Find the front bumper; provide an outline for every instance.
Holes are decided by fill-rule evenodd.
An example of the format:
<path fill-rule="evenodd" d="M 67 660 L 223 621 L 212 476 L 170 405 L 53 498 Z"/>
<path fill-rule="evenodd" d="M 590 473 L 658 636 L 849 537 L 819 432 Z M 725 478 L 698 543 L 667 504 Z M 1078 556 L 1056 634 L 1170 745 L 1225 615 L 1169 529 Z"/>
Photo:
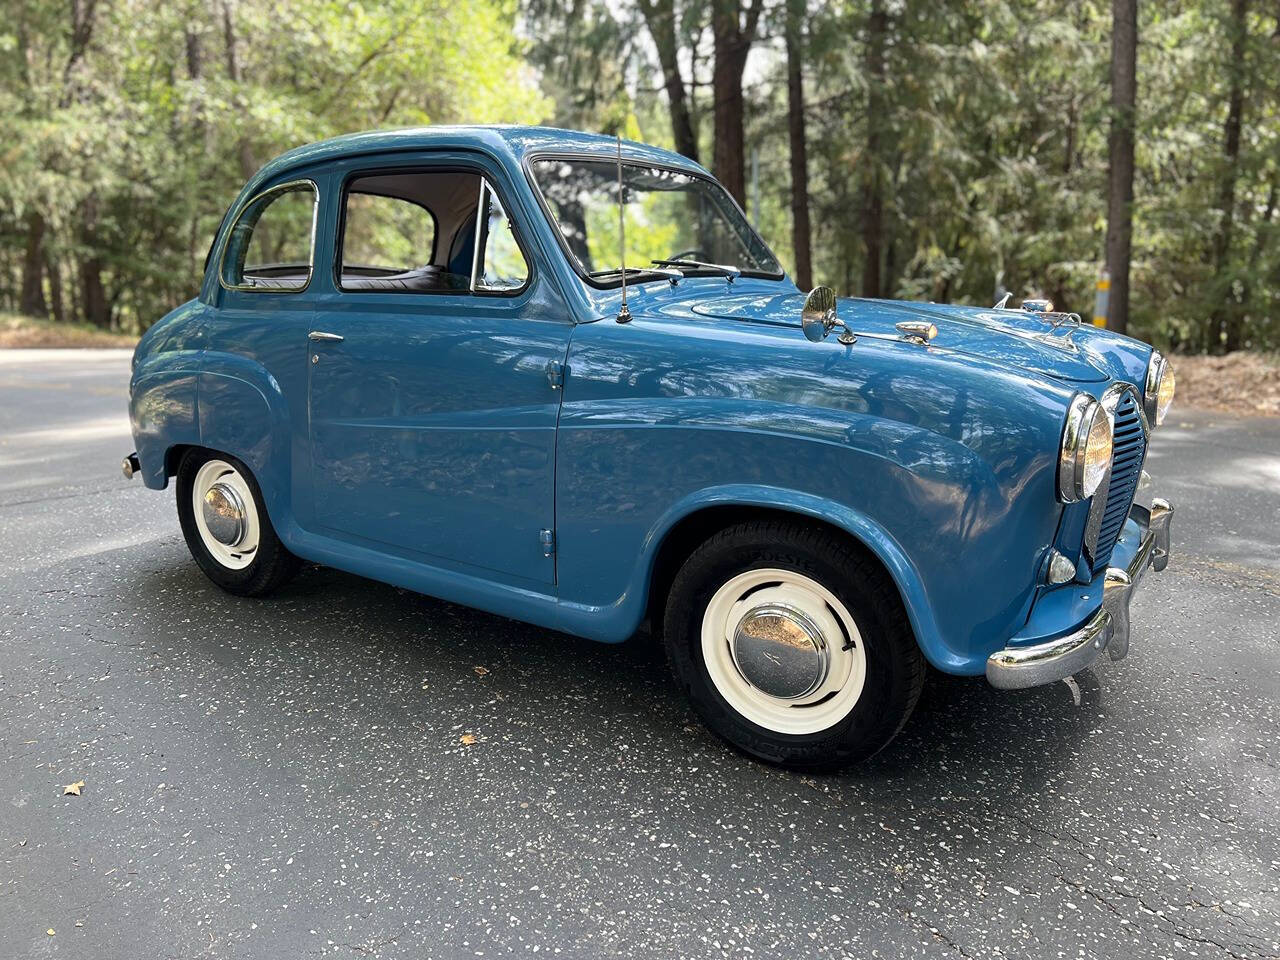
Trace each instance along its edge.
<path fill-rule="evenodd" d="M 993 686 L 1003 689 L 1018 689 L 1054 682 L 1087 668 L 1105 649 L 1113 660 L 1122 659 L 1128 652 L 1130 633 L 1129 603 L 1134 589 L 1149 566 L 1159 573 L 1167 566 L 1170 549 L 1170 523 L 1174 510 L 1166 500 L 1155 498 L 1149 508 L 1134 504 L 1129 516 L 1144 531 L 1138 548 L 1125 568 L 1109 567 L 1104 576 L 1102 605 L 1081 627 L 1053 639 L 1032 645 L 1007 647 L 991 655 L 987 660 L 986 677 Z"/>

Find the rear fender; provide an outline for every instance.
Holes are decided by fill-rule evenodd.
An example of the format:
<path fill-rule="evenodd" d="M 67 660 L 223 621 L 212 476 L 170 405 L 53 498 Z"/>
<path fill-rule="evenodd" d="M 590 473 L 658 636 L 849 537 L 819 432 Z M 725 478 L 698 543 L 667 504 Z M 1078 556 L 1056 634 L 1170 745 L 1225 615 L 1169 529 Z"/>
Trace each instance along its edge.
<path fill-rule="evenodd" d="M 246 357 L 210 351 L 206 352 L 199 377 L 199 441 L 202 446 L 234 456 L 251 470 L 258 482 L 269 512 L 278 528 L 287 514 L 292 471 L 290 465 L 292 434 L 287 402 L 278 382 L 262 365 Z"/>
<path fill-rule="evenodd" d="M 130 420 L 144 484 L 151 489 L 159 490 L 167 487 L 169 451 L 176 446 L 199 444 L 198 395 L 201 350 L 176 350 L 152 355 L 144 359 L 135 371 L 130 386 Z"/>

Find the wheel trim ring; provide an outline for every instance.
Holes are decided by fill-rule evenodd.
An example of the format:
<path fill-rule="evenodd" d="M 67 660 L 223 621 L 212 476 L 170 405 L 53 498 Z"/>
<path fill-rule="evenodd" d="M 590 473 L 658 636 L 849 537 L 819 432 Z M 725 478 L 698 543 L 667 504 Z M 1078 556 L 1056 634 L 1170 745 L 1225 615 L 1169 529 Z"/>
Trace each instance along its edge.
<path fill-rule="evenodd" d="M 826 730 L 843 720 L 859 701 L 866 678 L 866 657 L 862 635 L 844 603 L 815 579 L 797 571 L 774 568 L 758 568 L 733 576 L 714 593 L 704 611 L 701 629 L 703 662 L 711 683 L 730 708 L 749 721 L 772 732 L 787 735 L 806 735 Z M 814 693 L 794 701 L 769 696 L 752 685 L 737 668 L 733 660 L 732 639 L 736 624 L 754 608 L 781 599 L 800 608 L 813 620 L 821 625 L 831 660 L 826 679 Z"/>
<path fill-rule="evenodd" d="M 206 461 L 199 469 L 193 481 L 192 502 L 195 524 L 203 545 L 214 560 L 226 568 L 236 570 L 244 569 L 252 563 L 259 545 L 260 527 L 255 498 L 245 478 L 228 462 L 218 459 Z M 238 545 L 231 547 L 218 540 L 210 531 L 204 519 L 204 496 L 217 484 L 223 484 L 237 494 L 244 507 L 244 529 Z"/>

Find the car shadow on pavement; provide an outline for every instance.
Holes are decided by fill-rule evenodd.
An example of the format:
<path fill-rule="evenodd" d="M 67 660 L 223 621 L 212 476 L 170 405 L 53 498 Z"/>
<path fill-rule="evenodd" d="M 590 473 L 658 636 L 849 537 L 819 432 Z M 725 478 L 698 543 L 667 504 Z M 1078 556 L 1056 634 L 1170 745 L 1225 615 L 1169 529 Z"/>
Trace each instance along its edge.
<path fill-rule="evenodd" d="M 811 778 L 769 768 L 734 753 L 704 729 L 672 683 L 660 645 L 645 631 L 623 644 L 606 645 L 534 627 L 329 569 L 311 566 L 275 597 L 250 601 L 220 593 L 189 563 L 143 574 L 137 583 L 141 597 L 165 597 L 170 616 L 177 596 L 218 624 L 218 629 L 154 638 L 162 656 L 180 658 L 185 648 L 210 662 L 250 661 L 258 666 L 251 678 L 232 669 L 225 680 L 261 683 L 273 664 L 288 674 L 296 669 L 290 658 L 378 688 L 378 708 L 363 707 L 365 721 L 392 724 L 462 717 L 477 726 L 533 728 L 539 744 L 569 735 L 585 749 L 611 753 L 625 740 L 633 761 L 658 766 L 690 759 L 739 766 L 738 776 L 767 775 L 848 787 L 886 785 L 903 790 L 930 780 L 958 786 L 985 780 L 973 790 L 985 794 L 1016 784 L 1018 792 L 1035 794 L 1047 779 L 1058 778 L 1080 755 L 1079 747 L 1098 718 L 1101 687 L 1091 670 L 1074 677 L 1074 689 L 1063 683 L 1017 692 L 996 691 L 979 678 L 953 678 L 931 671 L 918 707 L 896 740 L 876 757 L 843 773 Z M 342 687 L 321 688 L 320 697 L 342 697 Z M 237 637 L 234 651 L 227 651 L 227 635 Z"/>

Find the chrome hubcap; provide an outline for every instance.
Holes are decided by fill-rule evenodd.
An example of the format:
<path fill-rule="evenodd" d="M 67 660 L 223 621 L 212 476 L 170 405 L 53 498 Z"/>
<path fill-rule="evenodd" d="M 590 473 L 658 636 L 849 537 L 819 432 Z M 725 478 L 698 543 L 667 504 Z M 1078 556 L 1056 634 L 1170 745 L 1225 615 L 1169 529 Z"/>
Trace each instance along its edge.
<path fill-rule="evenodd" d="M 763 604 L 748 611 L 739 622 L 732 640 L 732 655 L 735 664 L 745 679 L 764 694 L 783 700 L 795 700 L 808 696 L 824 683 L 830 668 L 830 654 L 820 628 L 800 610 L 787 604 Z"/>
<path fill-rule="evenodd" d="M 217 482 L 210 487 L 204 495 L 202 505 L 203 515 L 206 527 L 213 538 L 227 547 L 235 547 L 243 541 L 246 530 L 246 512 L 244 502 L 239 493 L 227 483 Z"/>

